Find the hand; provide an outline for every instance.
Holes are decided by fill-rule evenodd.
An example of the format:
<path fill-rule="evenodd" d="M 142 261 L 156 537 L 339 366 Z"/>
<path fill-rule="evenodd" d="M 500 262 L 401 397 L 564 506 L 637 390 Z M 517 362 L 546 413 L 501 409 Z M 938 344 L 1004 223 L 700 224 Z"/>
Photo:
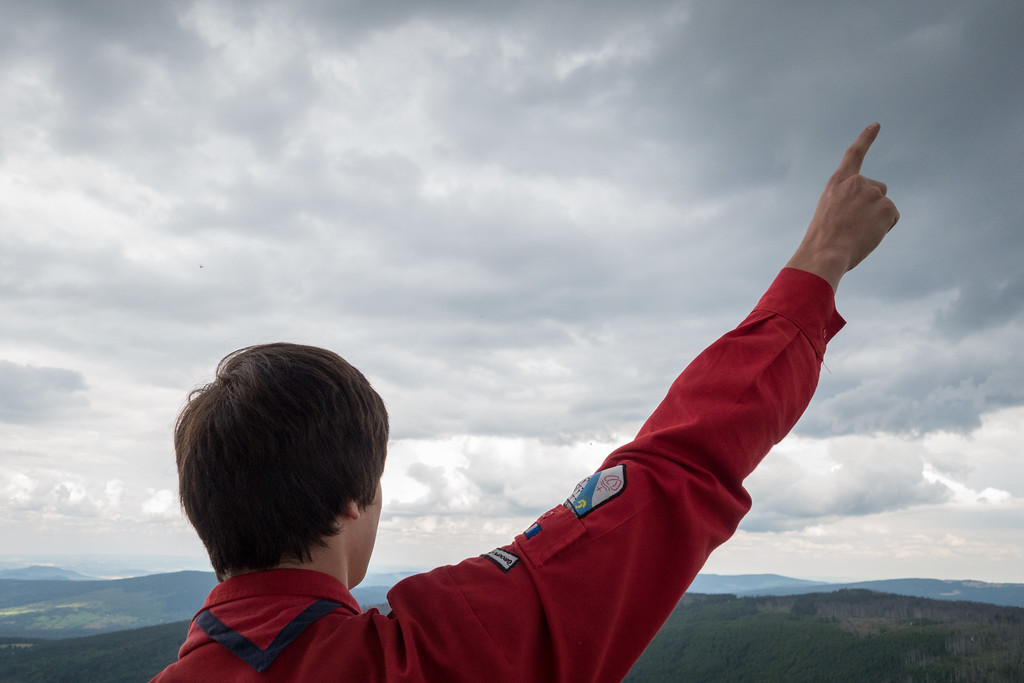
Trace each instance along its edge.
<path fill-rule="evenodd" d="M 846 152 L 838 168 L 827 183 L 805 236 L 787 266 L 814 273 L 829 282 L 835 290 L 844 274 L 856 266 L 874 250 L 899 219 L 900 215 L 893 202 L 886 197 L 887 187 L 884 183 L 860 175 L 861 166 L 868 150 L 878 134 L 881 125 L 875 123 L 868 126 Z"/>

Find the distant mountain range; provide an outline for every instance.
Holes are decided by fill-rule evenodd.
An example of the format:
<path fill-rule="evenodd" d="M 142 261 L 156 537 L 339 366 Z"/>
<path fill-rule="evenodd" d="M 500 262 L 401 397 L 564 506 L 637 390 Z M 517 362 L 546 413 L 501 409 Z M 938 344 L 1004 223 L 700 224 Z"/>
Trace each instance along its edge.
<path fill-rule="evenodd" d="M 788 591 L 796 589 L 813 588 L 820 589 L 830 584 L 823 582 L 811 581 L 791 578 L 774 574 L 722 575 L 701 573 L 697 576 L 689 588 L 689 592 L 708 594 L 731 594 L 740 595 L 763 594 L 773 594 L 777 591 Z"/>
<path fill-rule="evenodd" d="M 52 566 L 33 565 L 27 567 L 12 569 L 6 569 L 0 570 L 0 579 L 27 580 L 54 580 L 81 581 L 96 580 L 96 577 L 89 576 L 73 571 Z"/>
<path fill-rule="evenodd" d="M 1024 583 L 1005 583 L 1001 584 L 964 580 L 908 579 L 896 579 L 841 583 L 832 583 L 807 581 L 769 574 L 755 575 L 722 576 L 713 574 L 700 574 L 695 580 L 688 591 L 695 593 L 718 594 L 733 594 L 738 596 L 789 595 L 829 592 L 847 589 L 859 589 L 892 594 L 933 599 L 978 602 L 1006 606 L 1024 607 Z"/>
<path fill-rule="evenodd" d="M 190 619 L 201 607 L 208 593 L 217 583 L 213 572 L 187 571 L 123 579 L 97 580 L 54 567 L 37 566 L 0 572 L 0 637 L 66 638 L 142 627 Z M 930 579 L 903 579 L 849 583 L 827 583 L 801 580 L 772 574 L 727 576 L 701 573 L 688 591 L 693 594 L 730 594 L 738 596 L 791 595 L 858 589 L 941 600 L 960 600 L 1006 606 L 1024 607 L 1024 584 L 995 584 L 973 581 L 945 581 Z M 412 573 L 369 574 L 362 584 L 351 592 L 363 608 L 386 604 L 386 595 L 391 586 Z"/>

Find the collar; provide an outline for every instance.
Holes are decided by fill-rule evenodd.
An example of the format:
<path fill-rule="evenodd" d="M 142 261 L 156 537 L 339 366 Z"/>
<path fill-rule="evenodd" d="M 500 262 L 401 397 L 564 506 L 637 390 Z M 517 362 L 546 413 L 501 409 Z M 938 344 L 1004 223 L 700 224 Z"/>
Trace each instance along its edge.
<path fill-rule="evenodd" d="M 355 614 L 362 613 L 358 603 L 348 590 L 338 579 L 319 571 L 303 569 L 277 569 L 240 575 L 224 580 L 212 590 L 203 606 L 203 611 L 226 603 L 242 599 L 272 595 L 283 596 L 304 596 L 313 599 L 325 599 L 340 603 L 342 607 Z"/>

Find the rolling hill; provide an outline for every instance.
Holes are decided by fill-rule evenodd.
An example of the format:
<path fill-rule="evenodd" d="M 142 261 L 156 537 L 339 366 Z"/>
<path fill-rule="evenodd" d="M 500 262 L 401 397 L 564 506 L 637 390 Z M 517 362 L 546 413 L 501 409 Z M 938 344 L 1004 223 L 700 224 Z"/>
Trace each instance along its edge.
<path fill-rule="evenodd" d="M 204 598 L 217 582 L 212 573 L 190 571 L 114 580 L 73 581 L 63 580 L 0 580 L 0 637 L 62 638 L 102 633 L 190 619 L 201 606 Z"/>

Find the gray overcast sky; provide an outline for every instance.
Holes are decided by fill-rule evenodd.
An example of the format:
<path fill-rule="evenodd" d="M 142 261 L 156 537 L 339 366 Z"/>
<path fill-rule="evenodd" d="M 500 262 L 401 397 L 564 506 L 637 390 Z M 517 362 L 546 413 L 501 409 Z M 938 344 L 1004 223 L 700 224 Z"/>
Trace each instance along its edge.
<path fill-rule="evenodd" d="M 886 182 L 903 218 L 877 254 L 844 281 L 837 303 L 850 324 L 831 346 L 817 397 L 795 432 L 748 482 L 756 506 L 734 541 L 711 560 L 709 571 L 873 577 L 914 575 L 1024 582 L 1024 358 L 1024 244 L 1020 187 L 1024 165 L 1024 6 L 1014 0 L 817 3 L 768 1 L 454 3 L 450 2 L 0 2 L 0 542 L 8 555 L 68 552 L 203 554 L 177 510 L 170 431 L 186 392 L 209 378 L 219 357 L 243 345 L 282 339 L 329 346 L 366 372 L 388 403 L 394 428 L 378 563 L 425 566 L 487 551 L 557 503 L 648 415 L 675 375 L 700 349 L 742 319 L 797 244 L 823 185 L 846 147 L 871 120 L 884 126 L 863 173 Z"/>

